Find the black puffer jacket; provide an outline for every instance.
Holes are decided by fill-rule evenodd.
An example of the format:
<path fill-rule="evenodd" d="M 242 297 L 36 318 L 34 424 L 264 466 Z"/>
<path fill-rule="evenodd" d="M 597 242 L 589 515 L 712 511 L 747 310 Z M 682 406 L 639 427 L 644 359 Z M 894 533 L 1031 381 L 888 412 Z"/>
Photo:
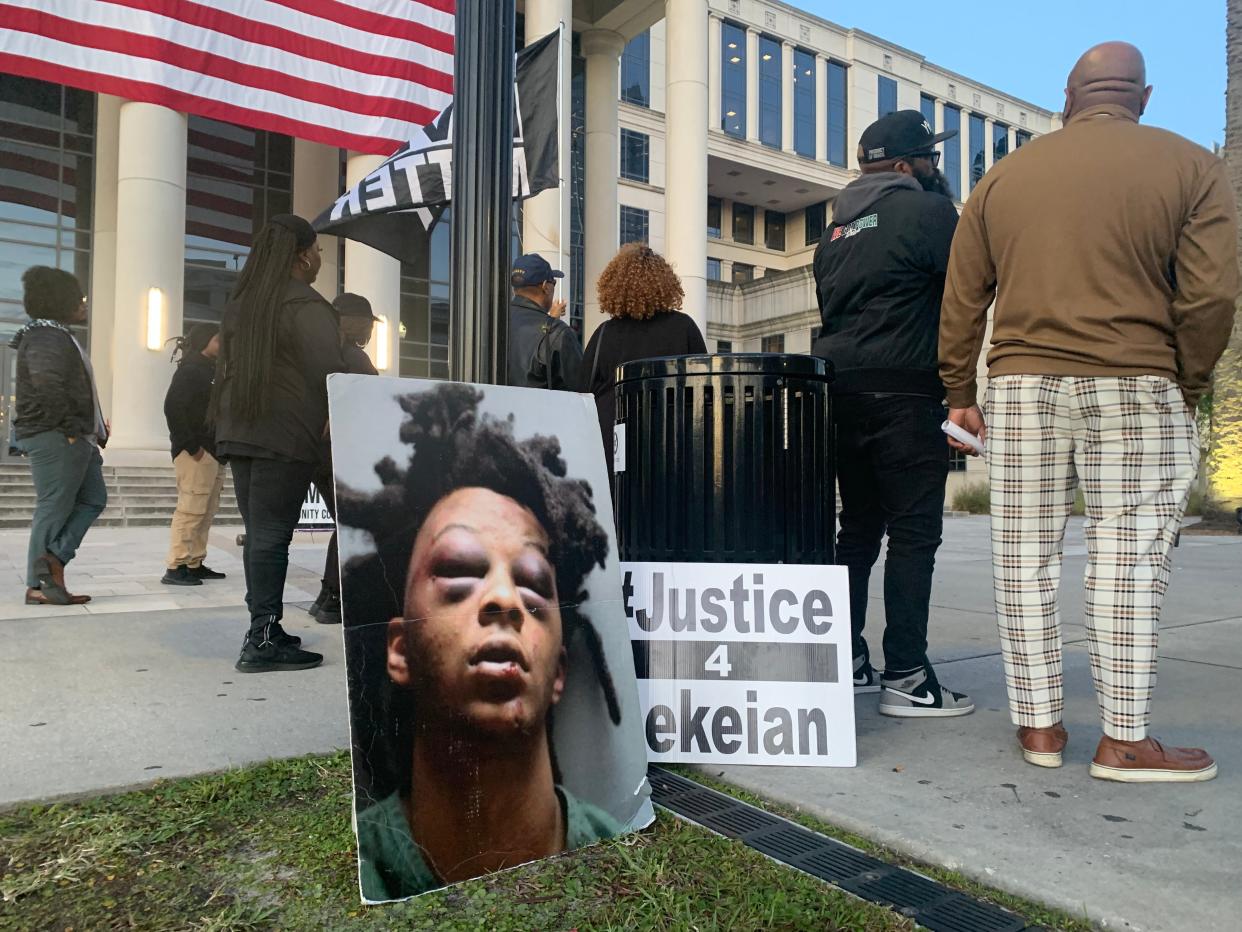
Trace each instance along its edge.
<path fill-rule="evenodd" d="M 215 429 L 216 447 L 221 458 L 247 456 L 310 463 L 321 461 L 324 433 L 328 418 L 326 379 L 330 373 L 345 371 L 336 314 L 331 305 L 308 285 L 291 278 L 282 306 L 276 341 L 276 355 L 270 375 L 267 413 L 253 422 L 245 422 L 233 412 L 232 397 L 236 385 L 225 362 L 217 375 L 221 382 Z M 233 356 L 232 342 L 236 339 L 240 306 L 236 301 L 225 308 L 221 329 L 222 361 Z"/>
<path fill-rule="evenodd" d="M 67 328 L 50 321 L 33 321 L 18 331 L 9 345 L 18 350 L 14 428 L 18 440 L 52 430 L 59 431 L 68 437 L 77 437 L 96 432 L 95 399 L 90 377 L 74 338 Z"/>

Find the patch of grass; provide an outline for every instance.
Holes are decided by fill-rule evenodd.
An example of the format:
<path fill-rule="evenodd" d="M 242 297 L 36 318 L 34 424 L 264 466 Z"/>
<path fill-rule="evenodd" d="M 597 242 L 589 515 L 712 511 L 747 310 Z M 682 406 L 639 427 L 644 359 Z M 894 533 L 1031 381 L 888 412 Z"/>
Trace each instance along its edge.
<path fill-rule="evenodd" d="M 1024 917 L 1030 924 L 1059 932 L 1096 932 L 1097 926 L 1084 917 L 1078 917 L 987 886 L 954 870 L 920 862 L 893 849 L 819 820 L 799 808 L 787 806 L 758 796 L 745 790 L 712 777 L 693 767 L 672 764 L 666 768 L 714 789 L 793 821 L 805 827 L 848 844 L 888 863 L 910 868 L 947 886 L 973 897 L 1008 909 Z"/>
<path fill-rule="evenodd" d="M 966 483 L 958 488 L 954 494 L 951 503 L 952 510 L 968 513 L 974 515 L 985 515 L 990 514 L 990 487 L 986 481 Z"/>
<path fill-rule="evenodd" d="M 0 930 L 255 930 L 388 929 L 520 932 L 527 930 L 854 930 L 873 932 L 914 929 L 911 921 L 771 861 L 748 848 L 662 813 L 649 831 L 390 906 L 362 907 L 357 893 L 348 755 L 342 753 L 268 763 L 219 775 L 160 783 L 147 790 L 79 802 L 27 807 L 0 814 Z"/>

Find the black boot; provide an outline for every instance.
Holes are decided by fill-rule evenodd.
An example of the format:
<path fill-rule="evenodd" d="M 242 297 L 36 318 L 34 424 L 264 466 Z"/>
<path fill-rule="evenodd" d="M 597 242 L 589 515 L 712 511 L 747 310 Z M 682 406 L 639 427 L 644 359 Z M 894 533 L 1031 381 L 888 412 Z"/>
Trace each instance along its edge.
<path fill-rule="evenodd" d="M 318 612 L 314 617 L 321 624 L 340 624 L 342 620 L 342 609 L 340 595 L 333 593 L 329 593 L 320 606 Z"/>
<path fill-rule="evenodd" d="M 331 592 L 326 585 L 321 582 L 321 588 L 317 596 L 307 610 L 311 617 L 318 619 L 318 614 L 325 600 L 330 597 Z"/>
<path fill-rule="evenodd" d="M 184 563 L 173 569 L 168 569 L 162 578 L 160 582 L 167 585 L 182 586 L 198 586 L 203 584 L 202 579 L 194 575 L 194 571 L 190 570 Z"/>
<path fill-rule="evenodd" d="M 250 673 L 309 669 L 319 666 L 323 660 L 322 654 L 302 650 L 297 646 L 281 639 L 281 635 L 288 639 L 274 616 L 267 616 L 263 623 L 257 626 L 253 624 L 243 643 L 242 649 L 235 667 L 239 672 Z"/>

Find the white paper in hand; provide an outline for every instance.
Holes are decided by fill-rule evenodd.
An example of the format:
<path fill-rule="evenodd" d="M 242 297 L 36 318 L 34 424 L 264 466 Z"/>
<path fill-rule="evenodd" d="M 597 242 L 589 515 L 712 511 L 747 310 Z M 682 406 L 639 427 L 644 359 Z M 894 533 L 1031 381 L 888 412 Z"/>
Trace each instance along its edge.
<path fill-rule="evenodd" d="M 949 436 L 971 447 L 981 456 L 985 455 L 985 448 L 983 442 L 975 435 L 970 433 L 958 425 L 946 419 L 940 428 Z"/>

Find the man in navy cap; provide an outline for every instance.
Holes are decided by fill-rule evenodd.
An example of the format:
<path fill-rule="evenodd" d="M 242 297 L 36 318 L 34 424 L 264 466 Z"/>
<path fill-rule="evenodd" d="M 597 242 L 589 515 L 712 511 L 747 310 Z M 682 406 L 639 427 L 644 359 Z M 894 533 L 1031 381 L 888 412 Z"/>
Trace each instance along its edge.
<path fill-rule="evenodd" d="M 940 686 L 926 655 L 929 603 L 936 552 L 940 544 L 949 454 L 940 426 L 945 416 L 938 358 L 940 308 L 957 213 L 934 146 L 956 133 L 935 134 L 920 112 L 906 109 L 887 115 L 863 130 L 857 155 L 862 175 L 844 188 L 833 202 L 833 220 L 817 248 L 813 264 L 823 328 L 812 352 L 833 362 L 839 486 L 842 507 L 836 559 L 849 568 L 855 692 L 881 692 L 880 713 L 900 717 L 947 717 L 967 714 L 975 708 L 970 698 Z M 872 667 L 864 630 L 870 573 L 886 533 L 884 671 L 880 677 Z"/>
<path fill-rule="evenodd" d="M 508 347 L 509 385 L 575 391 L 583 351 L 575 333 L 559 318 L 564 309 L 564 302 L 555 300 L 556 280 L 563 277 L 563 271 L 553 269 L 545 259 L 535 253 L 518 257 L 511 270 L 512 295 Z"/>

